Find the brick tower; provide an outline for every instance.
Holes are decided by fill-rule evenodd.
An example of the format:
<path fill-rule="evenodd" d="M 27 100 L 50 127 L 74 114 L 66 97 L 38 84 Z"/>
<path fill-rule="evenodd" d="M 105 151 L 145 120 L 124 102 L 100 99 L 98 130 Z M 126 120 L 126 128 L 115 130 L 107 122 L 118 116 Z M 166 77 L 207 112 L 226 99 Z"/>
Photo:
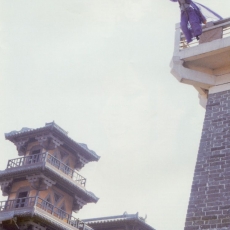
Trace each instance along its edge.
<path fill-rule="evenodd" d="M 199 92 L 200 102 L 206 110 L 198 155 L 193 180 L 185 225 L 185 230 L 201 230 L 205 229 L 214 230 L 225 230 L 230 229 L 230 35 L 230 19 L 228 18 L 215 22 L 209 22 L 204 29 L 199 43 L 193 42 L 188 46 L 185 42 L 184 38 L 180 31 L 180 25 L 176 24 L 175 43 L 174 52 L 171 64 L 171 73 L 181 82 L 192 85 Z"/>
<path fill-rule="evenodd" d="M 43 127 L 35 129 L 24 128 L 19 131 L 15 131 L 5 134 L 6 139 L 12 142 L 16 145 L 19 157 L 8 161 L 7 167 L 4 171 L 0 171 L 0 183 L 3 195 L 9 197 L 4 201 L 0 201 L 0 229 L 9 230 L 19 229 L 24 230 L 28 229 L 35 230 L 68 230 L 72 229 L 76 230 L 91 229 L 91 228 L 78 219 L 72 216 L 72 211 L 76 212 L 82 208 L 85 204 L 93 202 L 95 203 L 99 200 L 93 193 L 86 190 L 86 179 L 77 172 L 87 163 L 99 160 L 99 156 L 93 151 L 88 149 L 87 145 L 76 142 L 69 138 L 67 132 L 53 122 L 47 124 Z"/>

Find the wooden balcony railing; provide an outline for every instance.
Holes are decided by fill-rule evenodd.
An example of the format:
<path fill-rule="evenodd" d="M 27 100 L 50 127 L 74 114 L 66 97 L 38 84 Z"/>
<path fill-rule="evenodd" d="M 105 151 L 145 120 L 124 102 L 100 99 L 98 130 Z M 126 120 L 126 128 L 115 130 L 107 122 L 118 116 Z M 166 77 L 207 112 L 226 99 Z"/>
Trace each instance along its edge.
<path fill-rule="evenodd" d="M 0 212 L 6 211 L 10 211 L 18 209 L 22 209 L 36 207 L 54 216 L 60 220 L 80 230 L 84 230 L 85 228 L 85 223 L 67 213 L 63 210 L 58 208 L 45 200 L 39 197 L 23 197 L 25 198 L 20 198 L 12 200 L 2 201 L 0 201 Z M 88 227 L 87 225 L 87 229 L 92 229 Z"/>
<path fill-rule="evenodd" d="M 85 178 L 78 173 L 74 170 L 65 164 L 61 161 L 50 154 L 46 152 L 47 153 L 34 154 L 32 155 L 19 158 L 8 160 L 7 169 L 18 167 L 22 167 L 27 165 L 36 164 L 43 162 L 45 164 L 47 163 L 53 166 L 69 177 L 73 179 L 74 181 L 82 186 L 85 186 L 86 182 L 86 178 Z"/>

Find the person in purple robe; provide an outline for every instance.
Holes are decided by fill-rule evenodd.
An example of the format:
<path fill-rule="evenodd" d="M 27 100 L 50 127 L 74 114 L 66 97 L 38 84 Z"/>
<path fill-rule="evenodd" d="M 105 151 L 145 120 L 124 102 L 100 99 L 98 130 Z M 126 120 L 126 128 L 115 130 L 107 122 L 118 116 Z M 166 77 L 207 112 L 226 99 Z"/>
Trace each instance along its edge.
<path fill-rule="evenodd" d="M 206 23 L 206 19 L 210 19 L 213 21 L 224 19 L 221 16 L 207 7 L 199 3 L 195 2 L 191 0 L 171 0 L 169 1 L 175 2 L 179 2 L 179 4 L 181 11 L 181 29 L 183 32 L 187 41 L 187 44 L 191 42 L 193 37 L 196 37 L 199 41 L 199 37 L 202 33 L 202 23 L 204 24 Z"/>

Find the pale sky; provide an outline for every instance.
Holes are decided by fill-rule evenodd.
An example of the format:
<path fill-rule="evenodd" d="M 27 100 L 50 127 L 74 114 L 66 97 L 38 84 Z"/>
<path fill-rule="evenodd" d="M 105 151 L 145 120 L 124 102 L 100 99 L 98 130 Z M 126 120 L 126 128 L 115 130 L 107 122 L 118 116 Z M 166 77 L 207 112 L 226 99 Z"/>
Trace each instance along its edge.
<path fill-rule="evenodd" d="M 100 162 L 87 164 L 80 173 L 87 178 L 86 188 L 96 194 L 100 199 L 97 204 L 87 204 L 77 215 L 80 219 L 123 214 L 126 210 L 129 214 L 138 212 L 143 218 L 147 213 L 147 223 L 159 230 L 175 230 L 183 229 L 205 110 L 199 105 L 198 94 L 192 86 L 180 84 L 170 73 L 169 63 L 173 53 L 175 23 L 179 22 L 179 10 L 178 5 L 167 0 L 20 0 L 0 0 L 0 117 L 0 137 L 1 155 L 0 170 L 5 170 L 8 159 L 17 158 L 16 147 L 4 138 L 4 133 L 24 127 L 34 128 L 41 127 L 47 122 L 55 121 L 58 125 L 69 132 L 69 136 L 78 142 L 84 142 L 101 157 Z M 213 9 L 224 17 L 229 17 L 230 0 L 201 0 L 199 1 Z"/>

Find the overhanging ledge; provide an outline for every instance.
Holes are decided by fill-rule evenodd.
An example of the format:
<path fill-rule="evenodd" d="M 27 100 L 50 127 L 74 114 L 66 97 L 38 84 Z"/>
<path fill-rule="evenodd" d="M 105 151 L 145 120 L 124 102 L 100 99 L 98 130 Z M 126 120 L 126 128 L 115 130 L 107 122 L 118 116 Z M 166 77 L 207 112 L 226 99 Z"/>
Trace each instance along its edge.
<path fill-rule="evenodd" d="M 191 85 L 198 91 L 200 100 L 200 104 L 204 107 L 206 107 L 207 98 L 209 91 L 211 92 L 222 89 L 230 90 L 230 32 L 230 17 L 219 21 L 209 23 L 208 26 L 203 28 L 203 32 L 202 36 L 205 35 L 205 43 L 199 44 L 195 39 L 189 44 L 186 43 L 183 35 L 180 29 L 180 23 L 176 24 L 176 28 L 174 46 L 174 51 L 172 59 L 170 65 L 171 69 L 171 73 L 179 82 Z M 209 35 L 210 31 L 214 34 L 216 29 L 221 32 L 220 34 L 220 38 L 218 37 L 214 39 Z M 225 85 L 221 87 L 215 87 Z"/>

